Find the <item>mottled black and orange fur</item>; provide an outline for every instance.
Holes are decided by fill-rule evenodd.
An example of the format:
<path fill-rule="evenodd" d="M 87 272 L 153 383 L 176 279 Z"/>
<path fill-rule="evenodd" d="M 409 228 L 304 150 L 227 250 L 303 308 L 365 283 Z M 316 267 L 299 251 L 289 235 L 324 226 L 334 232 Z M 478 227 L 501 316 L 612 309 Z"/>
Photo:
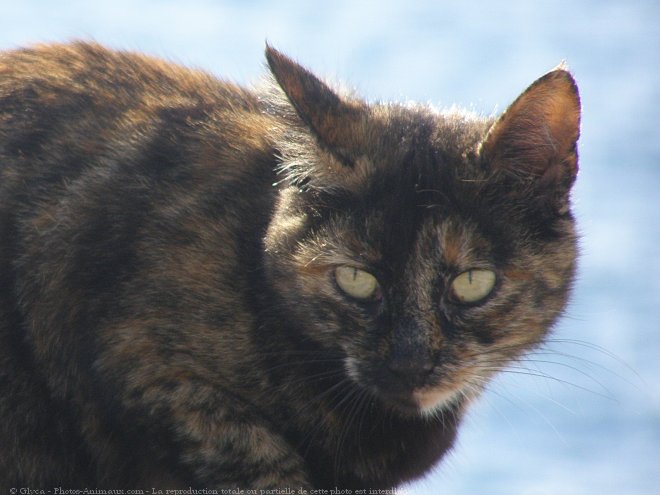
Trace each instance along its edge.
<path fill-rule="evenodd" d="M 339 94 L 276 50 L 266 49 L 273 80 L 259 89 L 247 90 L 205 74 L 139 55 L 107 50 L 95 44 L 75 43 L 10 51 L 0 54 L 0 487 L 46 488 L 309 487 L 390 488 L 426 474 L 452 445 L 464 408 L 497 370 L 541 342 L 566 303 L 575 268 L 576 246 L 568 193 L 576 175 L 579 102 L 573 78 L 562 67 L 537 80 L 498 120 L 407 105 L 373 104 Z M 497 289 L 481 304 L 459 306 L 446 295 L 453 275 L 478 266 L 497 273 Z M 367 303 L 349 299 L 336 288 L 332 270 L 343 263 L 366 269 L 379 278 L 383 300 Z M 394 359 L 407 366 L 407 374 L 392 373 Z M 433 366 L 423 377 L 418 368 L 422 359 Z"/>

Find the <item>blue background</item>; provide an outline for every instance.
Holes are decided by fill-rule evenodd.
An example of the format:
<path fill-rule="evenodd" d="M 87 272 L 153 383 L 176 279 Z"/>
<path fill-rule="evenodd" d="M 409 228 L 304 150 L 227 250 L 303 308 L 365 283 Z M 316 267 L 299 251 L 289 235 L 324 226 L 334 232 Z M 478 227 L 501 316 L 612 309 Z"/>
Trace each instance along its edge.
<path fill-rule="evenodd" d="M 660 1 L 579 0 L 559 2 L 522 0 L 471 2 L 397 0 L 316 2 L 299 0 L 267 1 L 89 1 L 2 0 L 0 7 L 0 48 L 5 49 L 33 42 L 90 38 L 114 47 L 134 49 L 207 70 L 245 84 L 258 80 L 264 69 L 263 54 L 265 39 L 318 73 L 348 83 L 370 100 L 420 100 L 443 106 L 457 104 L 487 115 L 504 109 L 529 83 L 563 60 L 567 60 L 579 83 L 584 111 L 580 144 L 581 170 L 573 195 L 582 237 L 582 259 L 574 300 L 547 347 L 502 374 L 471 412 L 455 451 L 427 478 L 407 487 L 410 494 L 617 494 L 660 494 Z"/>

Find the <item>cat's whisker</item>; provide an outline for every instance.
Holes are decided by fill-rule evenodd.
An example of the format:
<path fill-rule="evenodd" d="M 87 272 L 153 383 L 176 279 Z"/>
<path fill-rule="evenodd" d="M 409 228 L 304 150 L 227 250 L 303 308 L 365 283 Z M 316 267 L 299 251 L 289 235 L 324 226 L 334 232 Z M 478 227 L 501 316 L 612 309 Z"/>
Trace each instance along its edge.
<path fill-rule="evenodd" d="M 555 356 L 576 362 L 586 367 L 589 371 L 608 374 L 609 376 L 614 377 L 643 394 L 647 393 L 648 387 L 643 378 L 633 369 L 626 366 L 626 369 L 630 371 L 634 376 L 635 380 L 626 376 L 621 372 L 616 371 L 610 367 L 597 361 L 580 356 L 576 356 L 568 353 L 555 351 L 551 351 L 545 352 L 535 352 L 530 355 L 530 362 L 536 361 L 534 356 Z M 574 368 L 576 372 L 600 384 L 604 390 L 609 390 L 597 380 L 585 370 L 583 370 L 577 366 L 573 367 L 560 361 L 538 361 L 562 367 Z"/>
<path fill-rule="evenodd" d="M 551 344 L 568 345 L 572 345 L 597 352 L 611 360 L 631 373 L 640 381 L 642 389 L 646 386 L 644 379 L 637 370 L 619 356 L 604 347 L 585 341 L 573 339 L 557 338 L 550 338 L 545 341 L 543 346 L 540 351 L 535 351 L 533 354 L 541 352 L 545 349 L 548 353 L 563 355 L 575 359 L 582 359 L 586 362 L 590 363 L 603 369 L 612 372 L 610 369 L 593 361 L 586 360 L 586 358 L 574 356 L 568 353 L 562 353 L 550 347 Z M 614 375 L 625 380 L 625 378 L 619 374 Z M 629 384 L 637 386 L 633 383 L 626 380 Z"/>
<path fill-rule="evenodd" d="M 319 359 L 307 357 L 303 359 L 293 359 L 289 361 L 272 365 L 265 367 L 269 372 L 275 371 L 280 369 L 284 369 L 297 367 L 299 368 L 306 365 L 316 365 L 320 364 L 331 365 L 338 365 L 334 368 L 342 368 L 344 360 L 340 359 L 333 359 L 329 358 L 325 359 Z"/>
<path fill-rule="evenodd" d="M 364 390 L 356 387 L 352 390 L 337 404 L 335 409 L 338 409 L 342 407 L 346 404 L 346 412 L 345 416 L 347 420 L 340 433 L 335 452 L 334 467 L 335 476 L 337 480 L 340 478 L 340 468 L 343 456 L 342 455 L 342 450 L 348 436 L 352 431 L 356 420 L 355 410 L 359 406 L 361 398 L 364 396 Z"/>
<path fill-rule="evenodd" d="M 345 398 L 344 391 L 351 385 L 352 381 L 348 378 L 344 377 L 340 381 L 329 387 L 322 392 L 310 398 L 308 402 L 301 407 L 300 412 L 313 411 L 318 409 L 322 401 L 329 398 L 331 399 L 333 395 L 340 395 Z M 329 431 L 330 426 L 323 422 L 316 424 L 313 429 L 309 430 L 303 438 L 300 443 L 303 444 L 309 440 L 310 442 L 322 428 Z M 330 414 L 338 408 L 335 404 L 329 411 Z M 294 417 L 291 421 L 295 421 Z"/>
<path fill-rule="evenodd" d="M 494 409 L 502 420 L 508 425 L 512 433 L 517 437 L 519 436 L 518 429 L 515 423 L 512 423 L 508 416 L 500 409 L 495 401 L 490 400 L 490 398 L 487 394 L 481 396 L 481 399 L 486 401 L 490 407 Z M 496 387 L 489 389 L 489 393 L 496 396 L 518 410 L 522 410 L 521 405 L 514 401 L 509 394 L 505 394 L 498 391 Z"/>
<path fill-rule="evenodd" d="M 282 392 L 294 390 L 297 388 L 301 390 L 301 393 L 309 390 L 310 385 L 318 381 L 328 381 L 335 382 L 328 388 L 323 389 L 322 393 L 312 397 L 311 401 L 319 400 L 323 398 L 324 394 L 332 394 L 336 387 L 340 387 L 346 384 L 351 383 L 351 379 L 346 378 L 345 374 L 339 370 L 334 369 L 311 374 L 306 374 L 298 375 L 296 379 L 287 378 L 287 380 L 279 384 L 271 385 L 270 392 Z M 309 407 L 308 403 L 303 407 Z"/>
<path fill-rule="evenodd" d="M 547 416 L 536 406 L 529 400 L 528 400 L 523 397 L 518 397 L 518 400 L 521 400 L 524 406 L 530 409 L 536 414 L 548 425 L 558 438 L 565 442 L 565 438 L 562 434 Z M 560 407 L 571 414 L 575 414 L 575 412 L 563 404 L 548 396 L 543 394 L 539 394 L 539 396 L 548 401 Z"/>
<path fill-rule="evenodd" d="M 458 180 L 465 183 L 485 183 L 488 181 L 485 179 L 475 179 L 459 178 Z"/>
<path fill-rule="evenodd" d="M 567 369 L 585 377 L 601 388 L 606 393 L 610 392 L 603 383 L 582 369 L 564 362 L 544 359 L 538 359 L 534 356 L 541 355 L 551 355 L 554 353 L 541 353 L 535 352 L 519 358 L 512 361 L 504 356 L 494 359 L 491 357 L 484 358 L 480 357 L 476 361 L 478 366 L 482 363 L 488 363 L 491 367 L 491 371 L 495 372 L 498 370 L 502 370 L 506 372 L 507 369 L 524 369 L 530 371 L 529 368 L 523 368 L 519 366 L 524 363 L 537 364 L 544 364 L 551 365 Z M 542 374 L 549 379 L 553 376 L 537 368 L 533 373 Z M 499 368 L 492 368 L 494 364 Z M 581 361 L 583 358 L 576 358 Z M 486 352 L 483 356 L 487 356 Z"/>
<path fill-rule="evenodd" d="M 527 353 L 511 362 L 507 356 L 498 356 L 500 349 L 486 350 L 480 355 L 473 356 L 473 361 L 486 362 L 499 365 L 503 368 L 516 366 L 516 363 L 544 364 L 558 368 L 562 368 L 584 377 L 595 384 L 602 390 L 605 397 L 612 398 L 611 390 L 592 373 L 588 373 L 590 367 L 617 377 L 627 384 L 637 388 L 640 392 L 644 392 L 643 381 L 640 376 L 641 386 L 620 373 L 601 363 L 583 356 L 577 356 L 549 347 L 548 343 L 570 344 L 593 350 L 629 370 L 635 377 L 639 377 L 638 373 L 617 356 L 602 347 L 593 345 L 587 342 L 568 339 L 548 339 L 541 349 Z M 550 357 L 555 356 L 576 362 L 585 366 L 577 366 L 561 360 L 538 359 L 545 356 Z M 534 373 L 542 373 L 549 379 L 552 375 L 548 372 L 543 372 L 537 368 Z M 599 393 L 586 386 L 581 388 L 595 393 Z M 510 348 L 506 351 L 516 351 Z M 494 354 L 497 358 L 493 359 Z M 578 386 L 575 382 L 573 385 Z"/>
<path fill-rule="evenodd" d="M 564 385 L 572 387 L 609 400 L 615 400 L 613 396 L 598 392 L 592 389 L 570 381 L 552 376 L 546 373 L 528 368 L 511 366 L 510 367 L 504 368 L 497 367 L 492 369 L 492 371 L 504 374 L 519 375 L 541 378 Z M 488 370 L 488 368 L 484 368 L 483 369 Z"/>
<path fill-rule="evenodd" d="M 361 460 L 365 457 L 363 452 L 362 445 L 362 432 L 364 424 L 364 421 L 369 411 L 369 408 L 373 400 L 371 393 L 367 389 L 362 390 L 361 399 L 360 418 L 357 425 L 357 437 L 358 453 Z"/>
<path fill-rule="evenodd" d="M 284 383 L 281 384 L 274 387 L 274 390 L 282 391 L 290 388 L 294 388 L 299 386 L 306 387 L 310 385 L 313 382 L 321 380 L 325 380 L 342 377 L 343 375 L 342 373 L 335 370 L 326 372 L 322 372 L 312 375 L 307 375 L 294 379 L 290 379 Z"/>
<path fill-rule="evenodd" d="M 519 361 L 520 363 L 541 364 L 551 365 L 572 371 L 588 379 L 595 384 L 600 387 L 603 392 L 611 393 L 611 391 L 599 380 L 585 371 L 575 366 L 562 362 L 543 359 L 544 360 L 537 359 L 532 356 L 531 357 Z M 541 372 L 540 368 L 536 367 L 536 371 Z M 542 372 L 546 375 L 550 376 L 547 372 Z"/>

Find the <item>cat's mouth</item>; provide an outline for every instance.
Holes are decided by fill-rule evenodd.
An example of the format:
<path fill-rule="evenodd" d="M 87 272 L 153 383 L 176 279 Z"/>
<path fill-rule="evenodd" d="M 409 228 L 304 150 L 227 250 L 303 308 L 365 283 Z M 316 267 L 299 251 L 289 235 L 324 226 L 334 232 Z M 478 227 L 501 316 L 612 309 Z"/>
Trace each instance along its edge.
<path fill-rule="evenodd" d="M 449 376 L 430 378 L 424 383 L 415 383 L 400 379 L 394 379 L 386 373 L 378 373 L 370 374 L 372 380 L 364 380 L 365 375 L 358 372 L 356 366 L 348 366 L 349 374 L 357 384 L 371 383 L 369 388 L 382 402 L 406 415 L 420 416 L 432 416 L 454 408 L 459 405 L 471 400 L 477 396 L 482 387 L 471 384 L 472 373 L 468 370 L 456 372 Z"/>

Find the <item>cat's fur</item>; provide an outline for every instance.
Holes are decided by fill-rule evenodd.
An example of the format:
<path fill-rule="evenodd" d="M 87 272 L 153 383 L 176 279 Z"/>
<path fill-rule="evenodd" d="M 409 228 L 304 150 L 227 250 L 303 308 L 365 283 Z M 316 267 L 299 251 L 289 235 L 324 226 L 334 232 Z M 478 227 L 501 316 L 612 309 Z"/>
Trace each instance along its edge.
<path fill-rule="evenodd" d="M 298 65 L 269 47 L 266 54 L 274 78 L 269 87 L 250 91 L 201 73 L 139 55 L 107 50 L 94 44 L 76 43 L 9 51 L 0 55 L 0 487 L 222 488 L 393 487 L 427 473 L 452 446 L 464 409 L 497 370 L 541 342 L 565 305 L 575 269 L 576 245 L 568 194 L 576 175 L 580 103 L 573 78 L 561 67 L 540 78 L 497 119 L 399 104 L 371 104 L 336 92 Z M 495 290 L 479 304 L 460 304 L 449 295 L 452 277 L 472 268 L 487 268 L 498 275 Z M 376 301 L 356 301 L 338 289 L 333 269 L 346 264 L 375 274 L 383 294 Z"/>

